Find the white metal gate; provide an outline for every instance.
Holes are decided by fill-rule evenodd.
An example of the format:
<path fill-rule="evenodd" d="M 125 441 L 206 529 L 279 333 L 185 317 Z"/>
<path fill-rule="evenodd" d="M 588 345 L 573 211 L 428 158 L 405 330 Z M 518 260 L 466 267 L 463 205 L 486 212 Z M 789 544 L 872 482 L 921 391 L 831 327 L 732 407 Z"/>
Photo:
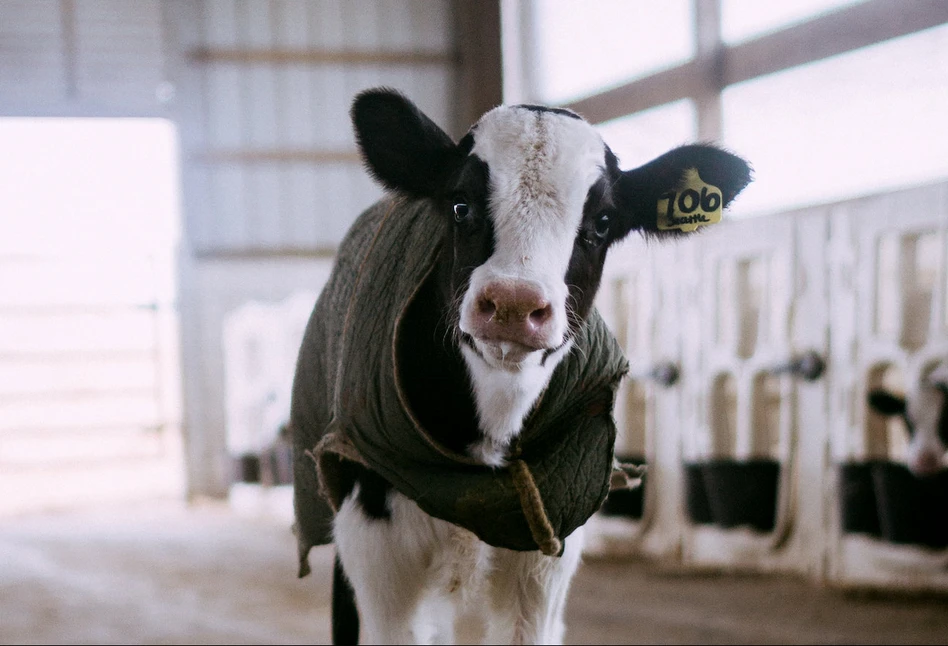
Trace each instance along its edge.
<path fill-rule="evenodd" d="M 621 435 L 618 451 L 642 450 L 649 464 L 642 517 L 626 524 L 595 518 L 590 549 L 680 555 L 686 564 L 759 570 L 790 570 L 841 583 L 899 585 L 917 588 L 948 588 L 948 552 L 942 544 L 903 533 L 884 516 L 886 499 L 904 507 L 914 504 L 904 493 L 893 497 L 878 470 L 901 470 L 907 438 L 904 427 L 867 412 L 867 390 L 882 384 L 900 389 L 921 379 L 936 361 L 948 357 L 948 185 L 941 184 L 745 221 L 734 221 L 667 247 L 624 246 L 610 260 L 597 304 L 630 355 L 633 376 L 621 389 L 616 413 Z M 680 367 L 680 381 L 664 388 L 646 377 L 665 361 Z M 853 511 L 858 502 L 880 516 L 873 526 L 861 526 Z M 944 519 L 948 507 L 924 512 Z"/>
<path fill-rule="evenodd" d="M 0 512 L 13 512 L 183 493 L 183 464 L 181 459 L 180 406 L 174 259 L 178 227 L 175 128 L 165 120 L 4 119 L 0 131 L 8 156 L 0 165 L 0 181 L 6 189 L 0 227 L 0 491 Z"/>
<path fill-rule="evenodd" d="M 832 362 L 839 367 L 832 382 L 830 443 L 832 462 L 828 489 L 838 504 L 828 536 L 833 548 L 829 577 L 840 582 L 948 588 L 948 552 L 942 544 L 926 545 L 925 536 L 913 535 L 900 513 L 916 505 L 911 489 L 895 493 L 894 487 L 913 482 L 896 462 L 903 461 L 908 436 L 900 420 L 887 421 L 867 409 L 866 394 L 870 388 L 884 385 L 898 389 L 918 383 L 934 363 L 948 357 L 948 313 L 946 309 L 946 253 L 948 249 L 948 185 L 941 184 L 839 204 L 832 214 L 830 301 L 834 304 L 832 322 Z M 919 511 L 930 519 L 946 518 L 947 505 Z"/>
<path fill-rule="evenodd" d="M 0 282 L 0 491 L 0 512 L 9 513 L 183 493 L 183 464 L 181 456 L 175 312 L 169 294 L 162 294 L 162 273 L 170 273 L 170 258 L 140 257 L 109 261 L 98 258 L 3 258 L 0 267 L 5 279 Z"/>

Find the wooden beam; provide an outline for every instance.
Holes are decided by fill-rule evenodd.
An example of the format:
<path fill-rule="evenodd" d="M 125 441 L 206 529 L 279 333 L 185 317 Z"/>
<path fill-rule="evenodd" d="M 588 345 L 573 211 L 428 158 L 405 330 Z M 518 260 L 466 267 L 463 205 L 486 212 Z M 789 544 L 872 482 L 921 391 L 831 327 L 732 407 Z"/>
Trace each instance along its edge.
<path fill-rule="evenodd" d="M 702 84 L 702 71 L 707 69 L 706 64 L 698 60 L 693 60 L 680 66 L 659 72 L 628 84 L 571 103 L 564 106 L 584 116 L 590 123 L 599 123 L 677 100 L 691 97 Z"/>
<path fill-rule="evenodd" d="M 720 75 L 722 87 L 820 60 L 943 24 L 948 23 L 948 0 L 868 0 L 863 3 L 841 9 L 774 33 L 697 58 L 684 64 L 574 102 L 566 106 L 582 114 L 593 124 L 641 111 L 680 99 L 699 97 L 707 86 L 707 79 Z"/>
<path fill-rule="evenodd" d="M 195 152 L 189 155 L 190 160 L 198 163 L 215 164 L 291 163 L 328 164 L 361 164 L 361 158 L 358 152 L 351 150 L 274 149 L 233 149 L 231 150 L 210 150 Z"/>
<path fill-rule="evenodd" d="M 948 22 L 948 3 L 943 0 L 870 0 L 819 17 L 809 21 L 726 49 L 724 56 L 724 84 L 730 85 L 816 61 L 940 25 Z"/>
<path fill-rule="evenodd" d="M 237 49 L 215 48 L 196 48 L 186 53 L 186 58 L 195 62 L 213 64 L 227 63 L 236 64 L 263 64 L 280 65 L 295 64 L 318 65 L 328 64 L 351 65 L 455 65 L 459 63 L 459 55 L 453 52 L 435 51 L 326 50 L 320 49 Z"/>
<path fill-rule="evenodd" d="M 315 246 L 313 247 L 283 247 L 263 248 L 257 247 L 235 248 L 220 248 L 198 249 L 193 253 L 193 257 L 201 261 L 223 261 L 230 262 L 253 261 L 281 259 L 333 259 L 337 252 L 337 246 Z"/>
<path fill-rule="evenodd" d="M 484 113 L 503 102 L 501 23 L 501 0 L 456 0 L 453 4 L 456 39 L 461 61 L 457 85 L 457 112 L 453 135 L 458 138 Z"/>

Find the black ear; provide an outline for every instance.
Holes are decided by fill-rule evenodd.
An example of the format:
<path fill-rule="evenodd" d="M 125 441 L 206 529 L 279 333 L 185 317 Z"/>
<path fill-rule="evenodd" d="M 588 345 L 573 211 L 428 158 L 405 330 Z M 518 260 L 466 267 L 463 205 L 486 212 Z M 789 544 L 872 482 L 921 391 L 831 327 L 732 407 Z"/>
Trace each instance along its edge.
<path fill-rule="evenodd" d="M 636 169 L 623 171 L 617 185 L 617 202 L 625 228 L 624 234 L 631 230 L 640 230 L 647 234 L 670 235 L 691 231 L 714 217 L 714 213 L 726 208 L 737 195 L 751 182 L 751 166 L 740 157 L 711 145 L 687 145 L 675 149 Z M 666 219 L 671 205 L 673 220 Z"/>
<path fill-rule="evenodd" d="M 881 389 L 877 389 L 870 392 L 868 396 L 868 402 L 870 407 L 877 412 L 885 416 L 904 415 L 906 411 L 906 401 L 904 397 L 900 397 Z"/>
<path fill-rule="evenodd" d="M 366 167 L 373 176 L 389 189 L 403 192 L 415 197 L 432 197 L 436 195 L 455 166 L 459 156 L 458 149 L 450 137 L 416 107 L 413 103 L 395 90 L 384 88 L 363 91 L 355 98 L 350 112 L 358 144 Z"/>

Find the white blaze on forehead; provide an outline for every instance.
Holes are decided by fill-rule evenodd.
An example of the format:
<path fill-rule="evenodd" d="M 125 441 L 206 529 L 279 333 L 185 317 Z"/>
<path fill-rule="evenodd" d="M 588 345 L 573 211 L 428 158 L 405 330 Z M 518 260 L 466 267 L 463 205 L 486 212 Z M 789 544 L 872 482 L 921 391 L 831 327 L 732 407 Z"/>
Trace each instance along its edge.
<path fill-rule="evenodd" d="M 473 381 L 479 422 L 484 438 L 469 449 L 483 463 L 494 466 L 503 465 L 508 444 L 521 430 L 523 419 L 547 383 L 556 365 L 565 357 L 572 345 L 565 338 L 567 329 L 565 277 L 589 189 L 602 174 L 605 161 L 605 146 L 597 131 L 585 121 L 560 114 L 513 107 L 500 107 L 484 115 L 475 128 L 472 152 L 487 164 L 489 176 L 488 200 L 494 231 L 494 250 L 490 258 L 472 272 L 470 283 L 461 305 L 460 329 L 470 334 L 478 295 L 490 282 L 499 279 L 529 282 L 540 289 L 552 308 L 552 318 L 544 342 L 548 348 L 559 348 L 547 356 L 539 349 L 521 361 L 517 368 L 509 371 L 496 363 L 483 341 L 474 339 L 479 351 L 464 347 L 463 354 Z"/>
<path fill-rule="evenodd" d="M 475 127 L 473 152 L 488 165 L 490 180 L 489 202 L 495 233 L 495 251 L 486 268 L 492 274 L 529 278 L 552 290 L 551 296 L 565 298 L 565 285 L 555 286 L 553 280 L 563 282 L 588 191 L 603 172 L 605 153 L 603 141 L 597 131 L 583 120 L 552 112 L 513 107 L 499 107 L 486 114 Z"/>

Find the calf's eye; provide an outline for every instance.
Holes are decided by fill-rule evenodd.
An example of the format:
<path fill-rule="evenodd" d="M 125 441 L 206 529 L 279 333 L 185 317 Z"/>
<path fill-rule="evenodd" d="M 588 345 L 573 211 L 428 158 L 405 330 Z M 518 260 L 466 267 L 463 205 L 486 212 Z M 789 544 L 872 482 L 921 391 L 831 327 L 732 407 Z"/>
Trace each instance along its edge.
<path fill-rule="evenodd" d="M 460 223 L 467 218 L 470 213 L 470 209 L 467 203 L 462 202 L 458 202 L 454 204 L 453 209 L 455 221 Z"/>
<path fill-rule="evenodd" d="M 609 234 L 611 223 L 609 214 L 603 213 L 597 217 L 595 224 L 595 235 L 601 239 L 606 238 Z"/>

